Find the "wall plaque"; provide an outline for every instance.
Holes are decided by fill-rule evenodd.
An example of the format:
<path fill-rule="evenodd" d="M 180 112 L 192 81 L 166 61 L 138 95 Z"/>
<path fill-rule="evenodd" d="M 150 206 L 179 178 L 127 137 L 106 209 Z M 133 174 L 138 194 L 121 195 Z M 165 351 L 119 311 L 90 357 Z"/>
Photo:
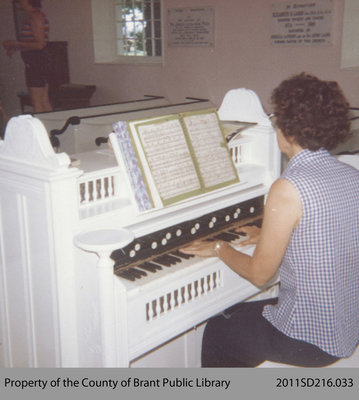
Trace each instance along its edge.
<path fill-rule="evenodd" d="M 271 23 L 271 37 L 270 35 L 271 44 L 276 46 L 281 45 L 326 45 L 331 44 L 332 8 L 332 0 L 303 0 L 301 1 L 278 3 L 272 4 L 271 11 L 272 22 Z"/>
<path fill-rule="evenodd" d="M 168 12 L 168 46 L 214 46 L 214 9 L 210 7 L 206 7 L 204 8 L 191 8 L 169 9 Z"/>

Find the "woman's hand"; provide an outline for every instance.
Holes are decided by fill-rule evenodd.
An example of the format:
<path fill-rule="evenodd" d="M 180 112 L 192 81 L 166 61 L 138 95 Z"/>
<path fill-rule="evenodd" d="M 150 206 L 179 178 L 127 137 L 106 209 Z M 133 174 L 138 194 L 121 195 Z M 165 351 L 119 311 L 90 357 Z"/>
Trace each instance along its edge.
<path fill-rule="evenodd" d="M 193 242 L 189 245 L 183 248 L 179 249 L 179 251 L 184 253 L 198 256 L 203 257 L 214 257 L 216 256 L 215 247 L 217 243 L 217 241 L 202 241 L 198 240 Z"/>
<path fill-rule="evenodd" d="M 217 256 L 215 249 L 217 242 L 218 241 L 198 240 L 193 242 L 187 246 L 178 250 L 184 253 L 204 257 L 213 257 Z M 249 236 L 248 238 L 240 242 L 239 241 L 239 246 L 244 246 L 250 244 L 257 244 L 260 235 L 261 229 L 256 226 L 251 226 L 243 226 L 235 229 L 236 232 L 244 233 Z"/>
<path fill-rule="evenodd" d="M 3 42 L 3 46 L 5 49 L 8 56 L 11 57 L 11 56 L 18 47 L 18 42 L 14 40 L 7 40 Z"/>
<path fill-rule="evenodd" d="M 246 225 L 248 226 L 243 226 L 235 229 L 236 232 L 240 233 L 244 233 L 250 237 L 244 240 L 239 243 L 240 246 L 243 246 L 251 244 L 257 244 L 260 234 L 261 230 L 262 229 L 258 227 L 253 225 Z"/>
<path fill-rule="evenodd" d="M 18 42 L 15 40 L 7 40 L 3 42 L 3 46 L 6 50 L 16 48 L 18 46 Z"/>

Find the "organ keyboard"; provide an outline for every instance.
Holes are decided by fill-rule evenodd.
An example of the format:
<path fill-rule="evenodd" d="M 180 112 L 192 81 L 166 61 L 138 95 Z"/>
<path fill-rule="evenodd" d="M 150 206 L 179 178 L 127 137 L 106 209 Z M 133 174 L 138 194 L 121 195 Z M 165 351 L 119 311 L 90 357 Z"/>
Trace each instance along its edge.
<path fill-rule="evenodd" d="M 114 251 L 111 256 L 115 262 L 115 274 L 129 280 L 135 280 L 148 274 L 142 270 L 153 272 L 162 269 L 161 265 L 168 266 L 178 263 L 187 258 L 188 256 L 178 251 L 178 249 L 191 242 L 198 239 L 213 240 L 222 240 L 236 243 L 241 235 L 235 232 L 234 228 L 245 224 L 254 223 L 260 217 L 263 210 L 264 202 L 264 196 L 260 197 L 236 204 L 230 206 L 201 216 L 161 230 L 153 232 L 149 235 L 137 238 L 124 248 Z"/>
<path fill-rule="evenodd" d="M 0 141 L 0 216 L 2 239 L 0 250 L 2 263 L 0 276 L 1 322 L 6 328 L 1 347 L 1 359 L 4 366 L 28 367 L 123 367 L 166 343 L 175 343 L 174 339 L 239 301 L 244 301 L 262 291 L 237 275 L 216 258 L 189 257 L 177 250 L 194 239 L 212 240 L 220 237 L 236 246 L 240 240 L 236 227 L 249 223 L 260 223 L 266 194 L 280 170 L 280 156 L 274 131 L 254 92 L 243 89 L 228 92 L 218 112 L 221 120 L 244 121 L 250 124 L 228 144 L 240 179 L 239 183 L 175 203 L 165 207 L 139 212 L 131 197 L 124 170 L 110 150 L 83 152 L 72 154 L 54 152 L 43 124 L 36 118 L 25 116 L 16 117 L 9 122 L 4 141 Z M 120 248 L 110 232 L 128 232 L 128 242 Z M 171 353 L 166 356 L 165 365 L 170 365 Z M 250 254 L 253 245 L 242 249 Z M 170 112 L 182 112 L 181 108 Z M 71 165 L 71 159 L 79 162 Z"/>

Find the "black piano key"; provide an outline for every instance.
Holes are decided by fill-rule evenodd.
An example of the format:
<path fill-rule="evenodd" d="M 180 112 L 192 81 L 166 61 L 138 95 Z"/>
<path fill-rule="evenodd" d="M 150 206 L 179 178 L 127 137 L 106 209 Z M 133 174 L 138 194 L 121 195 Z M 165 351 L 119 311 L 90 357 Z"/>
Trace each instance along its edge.
<path fill-rule="evenodd" d="M 153 263 L 149 262 L 145 262 L 139 265 L 138 264 L 138 268 L 145 269 L 147 271 L 155 273 L 156 272 L 159 270 L 162 270 L 162 267 L 160 265 Z"/>
<path fill-rule="evenodd" d="M 227 231 L 226 232 L 237 237 L 238 238 L 242 235 L 238 232 L 236 232 L 236 229 L 238 228 L 232 228 L 234 229 L 230 229 Z"/>
<path fill-rule="evenodd" d="M 181 260 L 177 258 L 177 260 L 173 257 L 166 254 L 160 256 L 155 258 L 153 261 L 156 263 L 169 267 L 175 264 Z"/>
<path fill-rule="evenodd" d="M 171 265 L 175 265 L 177 263 L 181 261 L 182 260 L 177 257 L 173 256 L 172 256 L 168 254 L 164 254 L 164 255 L 160 257 L 162 257 Z"/>
<path fill-rule="evenodd" d="M 134 281 L 136 280 L 135 276 L 134 276 L 129 272 L 131 271 L 121 271 L 123 272 L 118 272 L 117 275 L 127 280 Z"/>
<path fill-rule="evenodd" d="M 153 261 L 158 264 L 161 265 L 168 267 L 172 266 L 171 265 L 170 261 L 169 263 L 168 260 L 163 256 L 158 256 L 160 257 L 156 257 Z"/>
<path fill-rule="evenodd" d="M 228 233 L 234 236 L 234 239 L 232 240 L 237 240 L 243 237 L 244 236 L 248 235 L 247 234 L 243 232 L 237 232 L 235 229 L 237 228 L 230 230 L 226 233 Z"/>
<path fill-rule="evenodd" d="M 164 262 L 170 264 L 168 265 L 173 265 L 174 263 L 174 261 L 166 254 L 162 254 L 162 255 L 158 257 L 154 260 L 155 262 L 158 261 Z"/>
<path fill-rule="evenodd" d="M 191 254 L 186 254 L 179 251 L 180 250 L 175 250 L 170 253 L 170 254 L 183 259 L 189 259 L 193 257 L 195 256 Z"/>
<path fill-rule="evenodd" d="M 173 261 L 174 264 L 176 264 L 182 261 L 180 257 L 178 256 L 176 256 L 170 253 L 166 254 L 166 255 L 169 259 Z"/>
<path fill-rule="evenodd" d="M 117 275 L 121 276 L 121 277 L 129 280 L 134 281 L 137 279 L 139 279 L 145 276 L 147 276 L 147 274 L 146 272 L 135 268 L 132 268 L 125 271 L 118 272 Z"/>
<path fill-rule="evenodd" d="M 147 276 L 147 273 L 146 272 L 135 268 L 131 268 L 129 271 L 137 278 L 141 278 L 143 276 Z"/>
<path fill-rule="evenodd" d="M 234 235 L 237 235 L 238 238 L 242 236 L 246 236 L 247 235 L 243 232 L 239 231 L 236 230 L 241 228 L 232 228 L 234 229 L 230 229 L 228 232 Z"/>
<path fill-rule="evenodd" d="M 225 232 L 233 236 L 235 238 L 232 240 L 236 240 L 240 238 L 241 236 L 237 231 L 236 233 L 234 229 L 233 231 L 232 230 Z"/>
<path fill-rule="evenodd" d="M 233 241 L 233 240 L 237 239 L 237 236 L 234 235 L 227 232 L 221 232 L 220 234 L 216 235 L 215 236 L 216 239 L 223 240 L 229 242 Z"/>
<path fill-rule="evenodd" d="M 239 232 L 235 232 L 240 236 L 238 237 L 244 237 L 248 235 L 244 232 L 240 231 Z"/>

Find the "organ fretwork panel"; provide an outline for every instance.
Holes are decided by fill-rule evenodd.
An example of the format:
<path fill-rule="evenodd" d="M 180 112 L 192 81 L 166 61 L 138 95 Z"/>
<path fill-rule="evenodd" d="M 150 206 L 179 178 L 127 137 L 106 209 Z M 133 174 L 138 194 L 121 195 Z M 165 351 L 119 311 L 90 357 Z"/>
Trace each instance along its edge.
<path fill-rule="evenodd" d="M 217 113 L 224 124 L 241 126 L 228 144 L 239 178 L 237 183 L 166 206 L 140 212 L 133 202 L 124 166 L 115 156 L 111 148 L 101 148 L 76 154 L 56 153 L 51 146 L 46 128 L 38 119 L 28 116 L 13 118 L 8 125 L 4 141 L 0 142 L 1 259 L 5 261 L 1 268 L 1 323 L 5 327 L 1 352 L 4 366 L 29 367 L 70 367 L 129 366 L 131 362 L 206 321 L 210 317 L 239 301 L 244 301 L 263 291 L 236 275 L 216 258 L 188 257 L 177 250 L 194 239 L 230 241 L 235 247 L 243 238 L 234 228 L 249 223 L 260 224 L 266 195 L 272 182 L 279 176 L 280 158 L 274 131 L 254 92 L 238 89 L 227 94 Z M 250 254 L 253 247 L 242 249 Z"/>

